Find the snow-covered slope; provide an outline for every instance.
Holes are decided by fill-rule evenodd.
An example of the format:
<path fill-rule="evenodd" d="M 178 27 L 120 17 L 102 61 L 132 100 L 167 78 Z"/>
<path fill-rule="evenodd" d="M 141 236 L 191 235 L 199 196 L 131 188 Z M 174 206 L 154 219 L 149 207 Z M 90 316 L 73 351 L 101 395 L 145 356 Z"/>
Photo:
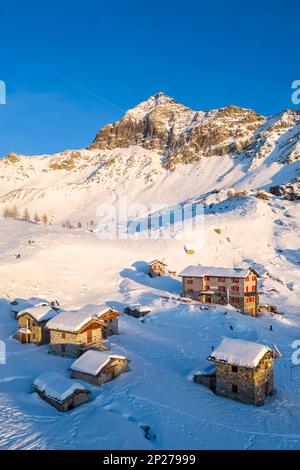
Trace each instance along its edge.
<path fill-rule="evenodd" d="M 191 197 L 201 196 L 215 190 L 224 190 L 235 187 L 245 190 L 264 189 L 296 181 L 300 174 L 300 112 L 289 110 L 267 119 L 251 111 L 233 106 L 211 111 L 194 111 L 179 104 L 165 94 L 158 94 L 127 112 L 123 119 L 115 124 L 102 129 L 89 149 L 71 150 L 54 155 L 26 156 L 11 154 L 0 160 L 0 211 L 6 206 L 17 205 L 20 210 L 27 208 L 31 212 L 47 212 L 54 222 L 59 223 L 67 218 L 72 221 L 95 218 L 96 205 L 114 201 L 117 194 L 126 194 L 129 201 L 174 204 Z M 296 198 L 299 193 L 296 187 Z"/>

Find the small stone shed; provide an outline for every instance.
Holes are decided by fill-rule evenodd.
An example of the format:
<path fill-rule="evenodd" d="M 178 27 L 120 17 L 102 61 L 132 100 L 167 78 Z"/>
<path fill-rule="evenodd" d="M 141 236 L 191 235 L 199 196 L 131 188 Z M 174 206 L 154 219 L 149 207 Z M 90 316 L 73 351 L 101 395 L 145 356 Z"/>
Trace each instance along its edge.
<path fill-rule="evenodd" d="M 129 361 L 123 356 L 117 355 L 113 355 L 103 352 L 90 350 L 85 353 L 74 362 L 71 366 L 71 378 L 82 380 L 98 386 L 113 379 L 122 373 L 128 371 L 128 365 Z"/>
<path fill-rule="evenodd" d="M 118 320 L 120 316 L 121 318 L 121 313 L 117 311 L 114 307 L 110 307 L 105 304 L 96 305 L 92 304 L 89 304 L 77 311 L 77 313 L 87 315 L 93 316 L 106 323 L 106 327 L 103 330 L 103 336 L 106 337 L 118 334 Z"/>
<path fill-rule="evenodd" d="M 124 309 L 124 313 L 134 317 L 136 318 L 140 318 L 145 316 L 151 312 L 150 308 L 146 306 L 143 306 L 139 304 L 134 304 L 136 305 L 128 306 Z"/>
<path fill-rule="evenodd" d="M 22 311 L 17 314 L 18 325 L 18 329 L 16 337 L 21 343 L 34 343 L 40 345 L 44 344 L 48 344 L 50 340 L 50 336 L 49 331 L 46 327 L 47 322 L 58 314 L 57 310 L 48 305 L 38 305 L 26 309 Z"/>
<path fill-rule="evenodd" d="M 274 394 L 274 358 L 281 357 L 277 349 L 273 350 L 264 345 L 244 340 L 225 338 L 215 350 L 211 354 L 207 360 L 214 362 L 215 370 L 211 369 L 208 373 L 198 373 L 194 375 L 194 381 L 207 386 L 213 390 L 216 394 L 220 395 L 247 403 L 251 403 L 257 405 L 263 405 L 266 397 Z"/>
<path fill-rule="evenodd" d="M 61 375 L 55 372 L 45 372 L 37 377 L 34 382 L 33 387 L 34 390 L 40 397 L 59 411 L 64 412 L 72 410 L 72 409 L 85 403 L 89 400 L 90 391 L 83 386 L 83 385 Z"/>
<path fill-rule="evenodd" d="M 150 277 L 157 277 L 164 276 L 166 275 L 166 271 L 167 265 L 163 260 L 159 260 L 158 259 L 151 261 L 149 264 L 149 273 Z"/>
<path fill-rule="evenodd" d="M 107 324 L 96 316 L 91 315 L 89 312 L 63 312 L 47 323 L 47 327 L 50 332 L 50 352 L 56 354 L 77 358 L 87 350 L 90 349 L 105 349 L 102 342 L 106 339 L 105 329 L 107 328 Z"/>

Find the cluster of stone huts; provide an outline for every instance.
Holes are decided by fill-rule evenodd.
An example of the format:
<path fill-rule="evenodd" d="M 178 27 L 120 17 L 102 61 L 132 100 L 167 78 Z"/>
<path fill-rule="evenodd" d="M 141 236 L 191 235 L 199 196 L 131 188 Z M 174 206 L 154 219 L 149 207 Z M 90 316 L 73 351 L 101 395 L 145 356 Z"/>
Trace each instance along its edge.
<path fill-rule="evenodd" d="M 49 344 L 49 352 L 54 354 L 71 357 L 76 359 L 70 368 L 71 372 L 71 378 L 67 378 L 54 372 L 45 372 L 35 380 L 33 388 L 43 399 L 61 411 L 67 411 L 89 400 L 90 391 L 80 383 L 76 382 L 72 379 L 79 379 L 94 385 L 100 385 L 111 380 L 127 370 L 129 361 L 125 357 L 108 353 L 105 344 L 106 338 L 118 333 L 118 319 L 121 315 L 117 310 L 106 305 L 88 305 L 77 311 L 61 311 L 58 306 L 47 302 L 32 303 L 28 302 L 24 309 L 19 308 L 25 304 L 14 300 L 12 304 L 12 310 L 18 321 L 18 330 L 15 336 L 22 343 L 33 343 L 39 345 Z"/>
<path fill-rule="evenodd" d="M 194 381 L 208 387 L 217 394 L 247 403 L 252 403 L 256 405 L 262 405 L 267 396 L 274 394 L 274 359 L 281 356 L 276 347 L 272 350 L 266 346 L 252 342 L 235 339 L 225 338 L 221 343 L 211 354 L 208 359 L 213 363 L 200 372 L 194 373 Z M 218 268 L 199 265 L 195 266 L 191 265 L 178 274 L 182 281 L 182 297 L 203 303 L 225 305 L 230 304 L 243 314 L 256 317 L 259 311 L 276 311 L 259 306 L 259 298 L 257 286 L 257 281 L 260 276 L 253 268 L 244 269 Z M 149 276 L 154 277 L 167 275 L 167 266 L 164 261 L 154 260 L 149 265 Z"/>
<path fill-rule="evenodd" d="M 73 357 L 76 361 L 70 366 L 71 378 L 60 376 L 56 373 L 46 372 L 35 380 L 34 389 L 41 397 L 61 411 L 67 411 L 87 401 L 91 392 L 75 379 L 98 386 L 128 370 L 128 361 L 125 357 L 108 353 L 105 344 L 106 338 L 118 333 L 118 319 L 121 315 L 117 310 L 106 305 L 89 305 L 75 312 L 61 311 L 58 304 L 45 302 L 25 305 L 15 302 L 12 309 L 18 321 L 18 330 L 16 336 L 22 343 L 49 344 L 49 352 L 59 355 Z M 266 397 L 274 393 L 274 359 L 280 356 L 277 348 L 271 349 L 266 346 L 252 342 L 235 339 L 225 338 L 217 348 L 213 350 L 208 359 L 212 364 L 201 371 L 194 374 L 194 381 L 208 387 L 217 394 L 256 405 L 262 405 Z M 182 296 L 197 302 L 224 305 L 230 304 L 246 315 L 257 316 L 259 300 L 257 289 L 258 273 L 253 269 L 240 269 L 218 268 L 203 266 L 188 266 L 179 275 L 182 279 Z M 167 271 L 167 263 L 157 259 L 148 264 L 150 277 L 158 277 L 167 275 L 176 276 L 176 271 Z M 140 319 L 151 312 L 149 307 L 137 304 L 125 308 L 124 313 Z"/>

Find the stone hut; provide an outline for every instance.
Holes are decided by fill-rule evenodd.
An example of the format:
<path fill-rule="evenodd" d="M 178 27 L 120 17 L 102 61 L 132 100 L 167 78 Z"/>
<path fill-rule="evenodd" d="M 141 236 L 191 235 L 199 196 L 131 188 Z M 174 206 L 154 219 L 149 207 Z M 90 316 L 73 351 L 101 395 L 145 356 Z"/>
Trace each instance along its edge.
<path fill-rule="evenodd" d="M 61 375 L 55 372 L 45 372 L 35 379 L 33 386 L 33 390 L 44 400 L 48 403 L 53 406 L 59 411 L 64 412 L 69 411 L 78 406 L 85 403 L 89 400 L 90 391 L 86 389 L 83 385 Z"/>
<path fill-rule="evenodd" d="M 127 314 L 136 318 L 140 318 L 145 316 L 151 312 L 150 308 L 146 306 L 143 306 L 139 304 L 137 304 L 135 305 L 129 306 L 124 309 L 124 313 Z"/>
<path fill-rule="evenodd" d="M 118 320 L 121 315 L 115 308 L 107 306 L 106 304 L 96 305 L 90 304 L 77 311 L 77 313 L 85 315 L 90 315 L 97 318 L 102 321 L 106 323 L 106 327 L 102 330 L 103 337 L 107 337 L 118 334 Z"/>
<path fill-rule="evenodd" d="M 117 355 L 110 355 L 104 352 L 90 350 L 85 353 L 74 362 L 71 366 L 71 378 L 82 380 L 97 386 L 99 386 L 113 379 L 124 372 L 128 371 L 128 361 L 125 357 Z"/>
<path fill-rule="evenodd" d="M 235 339 L 225 338 L 215 350 L 211 354 L 207 360 L 214 362 L 215 368 L 210 370 L 207 374 L 203 373 L 198 373 L 194 375 L 194 381 L 200 383 L 209 387 L 217 394 L 246 403 L 251 403 L 257 405 L 263 405 L 266 397 L 274 394 L 274 359 L 280 356 L 278 350 L 272 350 L 267 346 L 248 341 Z"/>
<path fill-rule="evenodd" d="M 103 344 L 106 337 L 105 330 L 107 326 L 106 322 L 102 321 L 98 317 L 86 312 L 63 312 L 47 323 L 47 327 L 50 332 L 50 352 L 56 354 L 77 358 L 87 350 L 90 349 L 106 349 Z"/>
<path fill-rule="evenodd" d="M 165 276 L 166 274 L 166 270 L 167 264 L 163 263 L 165 262 L 157 259 L 152 261 L 149 264 L 149 273 L 150 277 L 156 277 Z"/>
<path fill-rule="evenodd" d="M 50 337 L 49 331 L 46 327 L 47 322 L 58 314 L 57 310 L 54 309 L 48 305 L 38 305 L 26 309 L 22 311 L 17 314 L 18 325 L 18 329 L 17 333 L 15 337 L 22 343 L 34 343 L 40 345 L 49 343 Z"/>

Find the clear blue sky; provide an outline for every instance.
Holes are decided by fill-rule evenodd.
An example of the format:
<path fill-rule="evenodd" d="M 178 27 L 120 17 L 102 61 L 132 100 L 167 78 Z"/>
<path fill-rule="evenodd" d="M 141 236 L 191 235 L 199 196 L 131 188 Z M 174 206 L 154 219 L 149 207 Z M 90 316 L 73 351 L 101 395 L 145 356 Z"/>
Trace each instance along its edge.
<path fill-rule="evenodd" d="M 124 111 L 157 92 L 163 91 L 182 103 L 195 109 L 209 109 L 234 104 L 255 109 L 263 114 L 269 115 L 291 106 L 291 82 L 300 78 L 300 45 L 299 36 L 300 2 L 295 0 L 208 1 L 194 0 L 42 0 L 11 0 L 0 5 L 0 80 L 5 80 L 7 87 L 7 105 L 0 105 L 0 156 L 12 151 L 26 154 L 54 152 L 88 145 L 100 127 L 121 117 Z"/>

